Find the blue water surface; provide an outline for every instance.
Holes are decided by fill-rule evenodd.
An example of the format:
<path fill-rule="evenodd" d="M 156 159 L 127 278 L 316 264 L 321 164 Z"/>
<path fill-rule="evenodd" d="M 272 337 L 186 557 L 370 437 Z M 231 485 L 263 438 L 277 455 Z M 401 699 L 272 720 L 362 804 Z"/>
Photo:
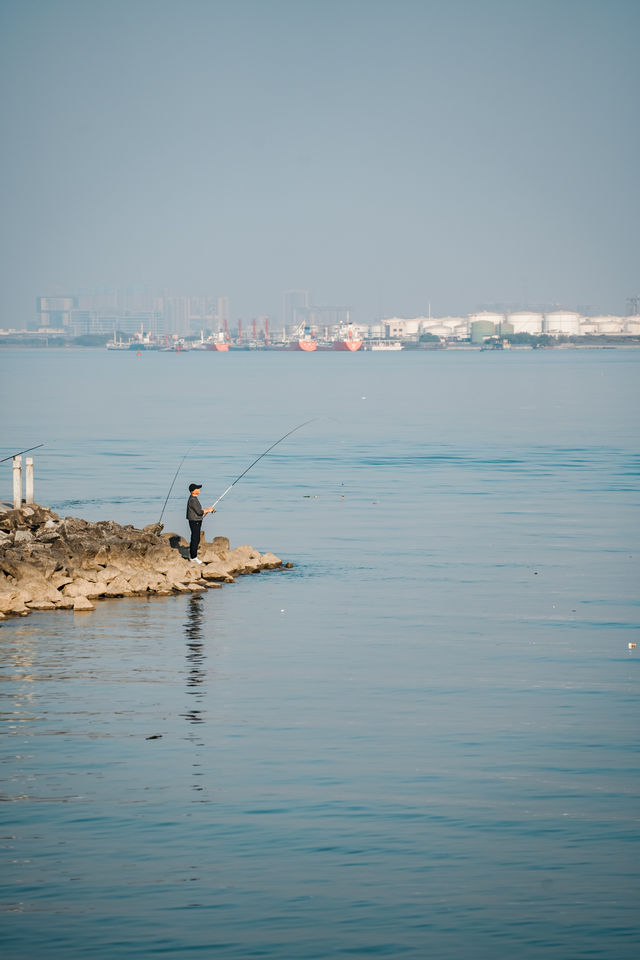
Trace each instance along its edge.
<path fill-rule="evenodd" d="M 304 960 L 357 957 L 635 960 L 639 949 L 638 650 L 638 523 L 640 460 L 637 439 L 640 350 L 579 350 L 374 354 L 116 354 L 88 350 L 1 351 L 2 457 L 35 443 L 36 498 L 61 514 L 143 525 L 157 520 L 180 461 L 187 455 L 164 513 L 165 528 L 185 534 L 186 484 L 203 482 L 202 502 L 210 503 L 271 443 L 300 422 L 315 419 L 268 454 L 224 499 L 205 529 L 291 560 L 294 569 L 249 577 L 201 596 L 104 601 L 91 614 L 41 613 L 0 625 L 0 695 L 2 699 L 0 941 L 11 960 L 211 957 Z M 0 465 L 0 498 L 11 496 L 11 464 Z"/>

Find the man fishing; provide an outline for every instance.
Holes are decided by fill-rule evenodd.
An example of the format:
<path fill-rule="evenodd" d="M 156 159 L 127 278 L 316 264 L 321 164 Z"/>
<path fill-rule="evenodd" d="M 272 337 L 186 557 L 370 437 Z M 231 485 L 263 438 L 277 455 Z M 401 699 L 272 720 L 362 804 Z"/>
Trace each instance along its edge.
<path fill-rule="evenodd" d="M 190 483 L 189 488 L 190 494 L 187 505 L 186 516 L 191 530 L 190 549 L 190 561 L 200 564 L 203 562 L 197 557 L 198 548 L 200 540 L 201 528 L 204 515 L 215 512 L 214 506 L 203 508 L 198 499 L 202 485 L 197 483 Z"/>

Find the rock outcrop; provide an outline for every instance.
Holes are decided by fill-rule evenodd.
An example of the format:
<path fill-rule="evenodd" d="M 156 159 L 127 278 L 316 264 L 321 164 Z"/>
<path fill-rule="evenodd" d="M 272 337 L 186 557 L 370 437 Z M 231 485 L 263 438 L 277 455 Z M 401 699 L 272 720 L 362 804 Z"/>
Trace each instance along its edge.
<path fill-rule="evenodd" d="M 231 549 L 228 538 L 216 537 L 211 543 L 202 538 L 199 553 L 202 564 L 192 563 L 188 558 L 188 543 L 179 534 L 163 532 L 162 524 L 152 524 L 142 529 L 107 521 L 90 522 L 74 517 L 61 518 L 47 507 L 33 505 L 0 513 L 0 620 L 8 616 L 24 616 L 35 610 L 71 610 L 77 612 L 94 610 L 97 600 L 119 597 L 195 593 L 233 582 L 236 576 L 290 566 L 271 553 L 261 554 L 251 546 L 244 545 Z"/>

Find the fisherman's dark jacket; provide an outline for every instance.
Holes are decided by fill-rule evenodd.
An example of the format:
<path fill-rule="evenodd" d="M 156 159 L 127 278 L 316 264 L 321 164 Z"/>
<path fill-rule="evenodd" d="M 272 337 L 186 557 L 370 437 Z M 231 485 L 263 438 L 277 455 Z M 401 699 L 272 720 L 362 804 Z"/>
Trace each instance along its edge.
<path fill-rule="evenodd" d="M 187 521 L 195 521 L 202 520 L 204 513 L 204 511 L 197 497 L 193 495 L 191 495 L 188 500 L 186 514 Z"/>

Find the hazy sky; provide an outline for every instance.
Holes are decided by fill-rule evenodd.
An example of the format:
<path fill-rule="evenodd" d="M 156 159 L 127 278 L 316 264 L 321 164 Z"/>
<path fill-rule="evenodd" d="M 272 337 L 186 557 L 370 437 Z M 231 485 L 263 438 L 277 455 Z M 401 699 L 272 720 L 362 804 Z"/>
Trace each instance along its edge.
<path fill-rule="evenodd" d="M 639 217 L 640 0 L 0 0 L 2 167 L 0 326 L 22 326 L 32 318 L 37 294 L 125 288 L 230 296 L 232 316 L 279 315 L 284 288 L 309 288 L 316 303 L 349 305 L 359 320 L 394 314 L 458 313 L 495 301 L 555 302 L 619 313 L 640 288 Z"/>

